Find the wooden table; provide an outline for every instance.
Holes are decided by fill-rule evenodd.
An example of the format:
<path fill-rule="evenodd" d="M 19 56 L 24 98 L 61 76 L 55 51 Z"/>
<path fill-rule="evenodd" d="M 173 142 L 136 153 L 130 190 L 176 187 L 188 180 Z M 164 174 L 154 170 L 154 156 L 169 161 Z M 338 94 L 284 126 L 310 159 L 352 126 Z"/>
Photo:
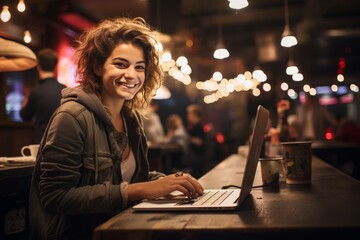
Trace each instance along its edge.
<path fill-rule="evenodd" d="M 313 156 L 312 173 L 312 185 L 293 186 L 280 183 L 279 187 L 254 188 L 251 194 L 238 210 L 226 212 L 149 212 L 145 213 L 135 212 L 130 208 L 110 219 L 95 229 L 94 234 L 94 240 L 132 239 L 158 239 L 219 239 L 223 240 L 228 239 L 315 239 L 357 239 L 360 233 L 360 182 Z M 244 158 L 238 155 L 231 155 L 199 180 L 207 188 L 215 188 L 231 184 L 240 184 L 244 167 Z M 259 166 L 258 168 L 254 185 L 261 184 L 261 176 Z"/>
<path fill-rule="evenodd" d="M 358 143 L 343 142 L 333 141 L 325 141 L 321 142 L 312 142 L 312 150 L 313 154 L 335 167 L 339 169 L 360 181 L 360 144 Z"/>

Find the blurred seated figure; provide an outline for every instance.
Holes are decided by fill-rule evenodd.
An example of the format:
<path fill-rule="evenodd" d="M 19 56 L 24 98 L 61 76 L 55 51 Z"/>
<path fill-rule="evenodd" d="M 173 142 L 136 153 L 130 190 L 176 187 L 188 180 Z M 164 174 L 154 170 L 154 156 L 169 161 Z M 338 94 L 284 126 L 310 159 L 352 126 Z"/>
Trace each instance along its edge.
<path fill-rule="evenodd" d="M 288 131 L 289 137 L 288 135 L 289 141 L 296 141 L 300 140 L 300 131 L 298 119 L 296 115 L 297 114 L 290 114 L 287 119 L 288 127 Z"/>
<path fill-rule="evenodd" d="M 189 150 L 189 158 L 188 160 L 191 165 L 192 170 L 192 174 L 196 177 L 202 176 L 206 169 L 208 164 L 207 160 L 205 156 L 205 151 L 208 151 L 205 147 L 206 136 L 205 132 L 203 128 L 203 111 L 200 105 L 192 104 L 187 107 L 187 114 L 188 126 L 187 131 L 189 135 L 189 143 L 190 141 Z"/>
<path fill-rule="evenodd" d="M 184 170 L 185 169 L 189 167 L 186 164 L 186 158 L 188 157 L 189 147 L 189 137 L 180 115 L 176 114 L 172 114 L 168 116 L 167 121 L 167 140 L 172 143 L 176 143 L 180 145 L 182 149 L 182 151 L 180 154 L 176 154 L 172 156 L 174 158 L 174 162 L 173 167 L 177 168 L 175 169 L 177 170 L 173 170 L 174 172 L 180 169 Z"/>
<path fill-rule="evenodd" d="M 167 121 L 167 138 L 169 142 L 178 143 L 182 148 L 185 154 L 186 152 L 187 154 L 189 147 L 189 137 L 182 120 L 179 114 L 173 114 L 168 116 Z"/>
<path fill-rule="evenodd" d="M 148 141 L 153 143 L 157 143 L 166 141 L 166 138 L 164 129 L 159 116 L 157 112 L 159 107 L 158 103 L 151 101 L 149 111 L 143 118 L 145 134 L 147 138 Z"/>
<path fill-rule="evenodd" d="M 346 142 L 356 143 L 360 143 L 360 125 L 353 120 L 345 117 L 343 119 L 342 117 L 339 123 L 338 129 L 336 133 L 336 140 Z"/>
<path fill-rule="evenodd" d="M 304 104 L 299 108 L 298 113 L 299 126 L 301 130 L 301 138 L 305 140 L 326 141 L 326 128 L 336 128 L 338 123 L 337 124 L 337 119 L 333 115 L 333 114 L 324 107 L 319 104 L 316 97 L 306 93 L 305 98 Z"/>

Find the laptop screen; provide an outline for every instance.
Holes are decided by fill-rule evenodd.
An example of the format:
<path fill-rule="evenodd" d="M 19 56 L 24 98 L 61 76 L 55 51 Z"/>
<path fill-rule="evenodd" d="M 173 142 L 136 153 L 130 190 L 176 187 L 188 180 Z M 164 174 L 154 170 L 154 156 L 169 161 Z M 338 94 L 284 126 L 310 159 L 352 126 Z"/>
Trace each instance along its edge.
<path fill-rule="evenodd" d="M 260 105 L 258 107 L 254 128 L 253 126 L 252 139 L 250 145 L 245 168 L 241 186 L 241 191 L 239 199 L 238 204 L 241 204 L 249 194 L 251 191 L 256 171 L 259 157 L 261 149 L 263 145 L 264 136 L 266 132 L 266 128 L 269 117 L 269 111 Z"/>

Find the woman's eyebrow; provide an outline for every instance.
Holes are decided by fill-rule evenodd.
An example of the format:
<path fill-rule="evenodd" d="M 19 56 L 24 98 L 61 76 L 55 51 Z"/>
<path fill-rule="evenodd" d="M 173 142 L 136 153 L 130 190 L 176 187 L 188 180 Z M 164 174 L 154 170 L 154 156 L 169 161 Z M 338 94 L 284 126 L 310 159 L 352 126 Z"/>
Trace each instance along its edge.
<path fill-rule="evenodd" d="M 138 64 L 146 64 L 145 60 L 140 60 L 142 61 L 135 62 Z"/>
<path fill-rule="evenodd" d="M 111 60 L 115 61 L 113 60 L 119 60 L 129 62 L 127 59 L 119 57 L 116 57 Z"/>
<path fill-rule="evenodd" d="M 127 62 L 130 62 L 126 59 L 121 57 L 117 57 L 113 58 L 113 61 L 119 60 Z M 137 61 L 136 64 L 146 64 L 145 60 L 139 60 L 141 61 Z"/>

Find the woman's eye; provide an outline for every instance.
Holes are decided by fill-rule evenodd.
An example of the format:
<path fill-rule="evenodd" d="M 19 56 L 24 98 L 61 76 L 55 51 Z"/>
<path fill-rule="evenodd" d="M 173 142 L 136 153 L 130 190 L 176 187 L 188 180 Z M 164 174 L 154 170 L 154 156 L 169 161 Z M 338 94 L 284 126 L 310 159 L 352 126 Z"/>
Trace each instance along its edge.
<path fill-rule="evenodd" d="M 144 71 L 145 70 L 145 66 L 139 65 L 140 66 L 136 66 L 136 70 L 137 69 L 141 71 Z"/>
<path fill-rule="evenodd" d="M 120 68 L 125 68 L 128 66 L 124 63 L 120 62 L 116 62 L 114 65 Z"/>

